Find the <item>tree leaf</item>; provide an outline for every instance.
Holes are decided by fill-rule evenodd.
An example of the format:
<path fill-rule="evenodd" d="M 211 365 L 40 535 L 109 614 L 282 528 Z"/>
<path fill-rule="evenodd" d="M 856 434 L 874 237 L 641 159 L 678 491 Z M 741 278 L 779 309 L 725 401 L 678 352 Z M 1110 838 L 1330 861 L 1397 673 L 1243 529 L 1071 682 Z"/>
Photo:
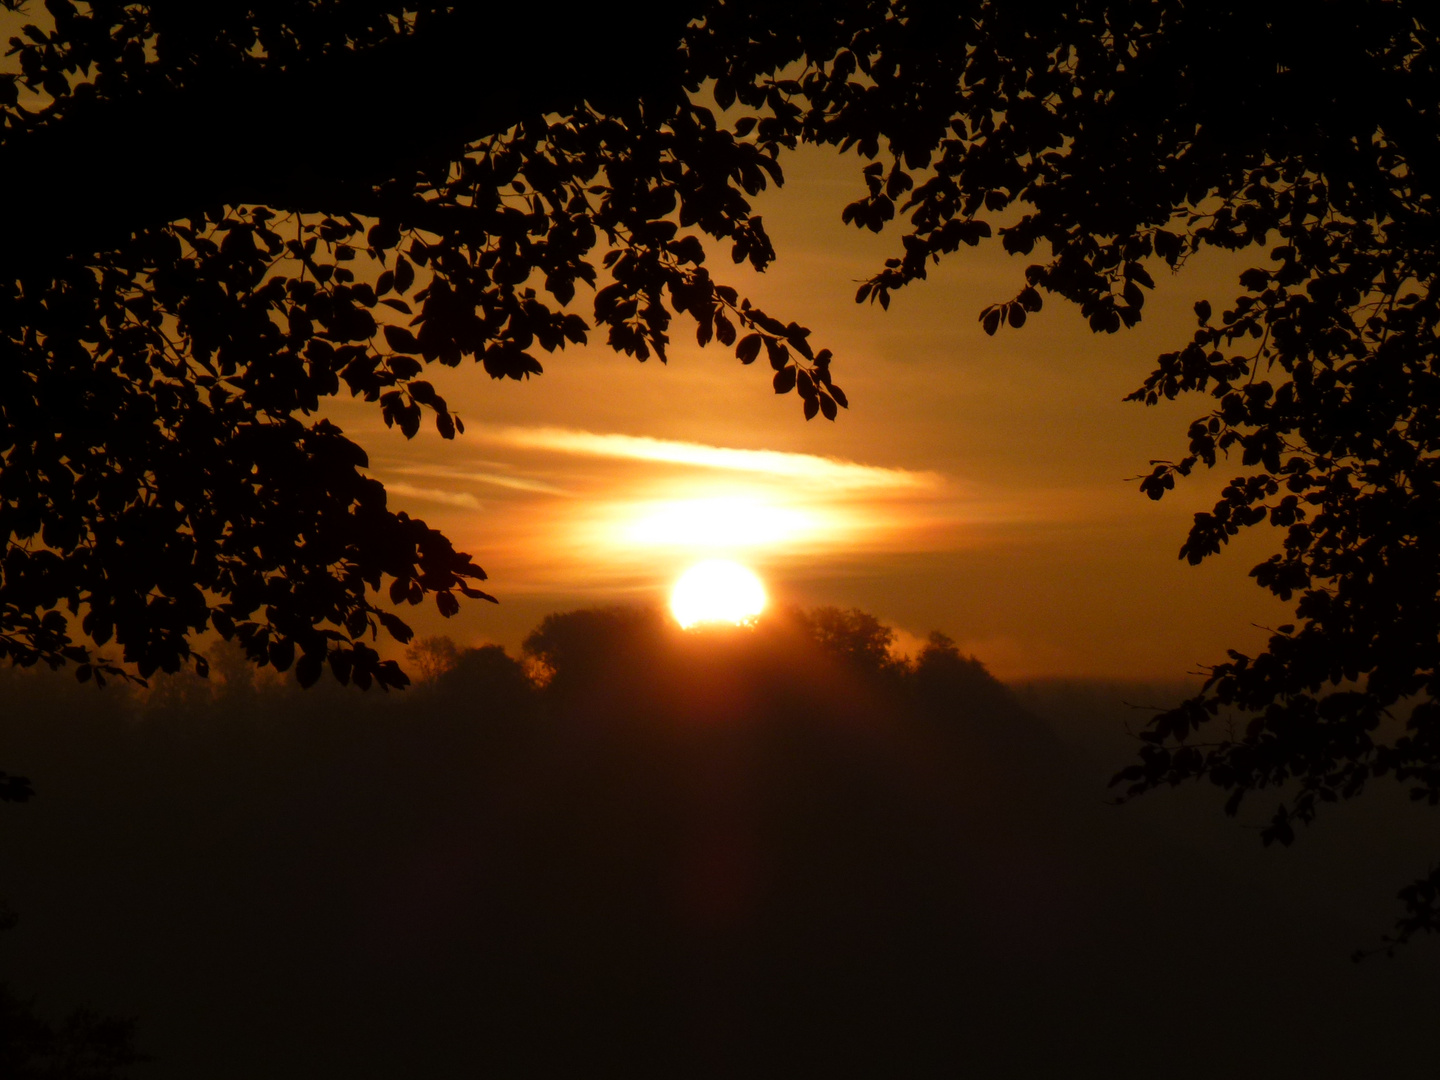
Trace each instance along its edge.
<path fill-rule="evenodd" d="M 407 354 L 418 354 L 422 351 L 420 343 L 409 329 L 386 324 L 383 328 L 383 333 L 388 345 L 397 352 Z"/>
<path fill-rule="evenodd" d="M 764 340 L 759 333 L 751 333 L 742 338 L 736 346 L 736 355 L 742 363 L 747 365 L 752 363 L 757 359 Z"/>

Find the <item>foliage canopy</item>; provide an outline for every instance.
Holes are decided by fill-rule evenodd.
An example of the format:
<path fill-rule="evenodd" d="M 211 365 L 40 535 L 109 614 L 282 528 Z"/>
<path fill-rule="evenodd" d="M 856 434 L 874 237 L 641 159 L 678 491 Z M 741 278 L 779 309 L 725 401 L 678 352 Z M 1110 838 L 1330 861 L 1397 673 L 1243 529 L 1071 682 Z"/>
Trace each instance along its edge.
<path fill-rule="evenodd" d="M 1296 611 L 1257 657 L 1231 652 L 1192 702 L 1155 720 L 1140 763 L 1120 778 L 1130 793 L 1205 775 L 1231 791 L 1231 810 L 1256 789 L 1292 785 L 1265 836 L 1288 843 L 1293 822 L 1387 774 L 1440 804 L 1440 429 L 1437 425 L 1437 51 L 1429 6 L 1398 0 L 1067 0 L 1042 7 L 992 0 L 857 0 L 608 5 L 585 17 L 407 0 L 229 0 L 213 3 L 46 0 L 50 21 L 11 42 L 19 74 L 0 81 L 0 176 L 28 207 L 0 260 L 0 651 L 21 663 L 78 661 L 82 676 L 99 670 L 87 644 L 114 642 L 143 675 L 192 660 L 186 635 L 210 627 L 309 684 L 327 663 L 340 679 L 396 686 L 405 676 L 362 640 L 382 628 L 405 641 L 411 632 L 376 596 L 453 611 L 485 575 L 433 528 L 389 508 L 360 448 L 314 412 L 341 390 L 368 399 L 409 436 L 429 421 L 448 439 L 463 428 L 423 373 L 474 359 L 495 379 L 539 375 L 539 356 L 600 334 L 620 353 L 664 359 L 677 315 L 749 364 L 766 355 L 776 389 L 831 420 L 847 402 L 806 328 L 758 310 L 708 269 L 706 241 L 761 270 L 776 256 L 749 199 L 782 176 L 782 153 L 806 141 L 858 152 L 863 186 L 842 216 L 861 229 L 900 228 L 901 246 L 856 297 L 882 304 L 941 257 L 989 239 L 1034 258 L 1014 294 L 980 313 L 986 332 L 1021 327 L 1047 292 L 1077 304 L 1097 332 L 1138 323 L 1153 276 L 1207 247 L 1258 250 L 1233 302 L 1198 306 L 1194 337 L 1163 356 L 1134 397 L 1151 405 L 1189 392 L 1210 398 L 1178 460 L 1156 462 L 1141 490 L 1158 499 L 1198 465 L 1239 467 L 1215 508 L 1197 516 L 1181 555 L 1196 563 L 1261 522 L 1281 529 L 1279 550 L 1252 574 Z M 1436 926 L 1440 877 L 1416 886 L 1402 934 Z M 1254 718 L 1232 735 L 1205 735 L 1232 708 Z"/>

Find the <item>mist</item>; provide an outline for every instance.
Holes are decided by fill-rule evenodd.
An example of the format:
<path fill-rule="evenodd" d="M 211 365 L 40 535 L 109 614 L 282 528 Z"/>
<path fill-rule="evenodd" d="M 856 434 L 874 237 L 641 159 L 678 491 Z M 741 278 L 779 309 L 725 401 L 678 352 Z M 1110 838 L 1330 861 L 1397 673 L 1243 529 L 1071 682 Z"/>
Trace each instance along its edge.
<path fill-rule="evenodd" d="M 0 805 L 0 890 L 19 922 L 0 937 L 0 979 L 44 1016 L 81 1006 L 136 1021 L 137 1077 L 447 1077 L 611 1074 L 1117 1076 L 1141 1070 L 1175 1077 L 1392 1075 L 1433 1064 L 1432 1022 L 1440 1003 L 1431 941 L 1351 964 L 1352 951 L 1376 947 L 1395 914 L 1394 890 L 1427 866 L 1434 822 L 1381 790 L 1325 816 L 1289 850 L 1263 849 L 1252 827 L 1222 817 L 1217 789 L 1183 789 L 1116 806 L 1106 780 L 1135 754 L 1130 730 L 1187 688 L 1073 681 L 1005 685 L 939 635 L 915 657 L 894 657 L 889 630 L 860 611 L 787 612 L 742 629 L 681 632 L 656 609 L 607 608 L 550 615 L 517 654 L 430 641 L 410 666 L 428 678 L 401 694 L 296 687 L 216 650 L 214 677 L 157 679 L 147 691 L 76 686 L 64 673 L 0 673 L 0 766 L 34 781 L 34 800 Z"/>

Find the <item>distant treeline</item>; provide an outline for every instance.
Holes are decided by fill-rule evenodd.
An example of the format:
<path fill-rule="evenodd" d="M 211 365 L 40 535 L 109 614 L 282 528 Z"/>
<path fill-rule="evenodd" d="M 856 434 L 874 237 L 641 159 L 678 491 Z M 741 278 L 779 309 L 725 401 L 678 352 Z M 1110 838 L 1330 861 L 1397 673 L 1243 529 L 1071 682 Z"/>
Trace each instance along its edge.
<path fill-rule="evenodd" d="M 154 1058 L 125 1072 L 138 1078 L 836 1075 L 1117 1076 L 1142 1067 L 1174 1077 L 1383 1075 L 1431 1061 L 1435 950 L 1354 966 L 1345 957 L 1389 925 L 1387 886 L 1419 851 L 1391 806 L 1292 852 L 1269 852 L 1219 819 L 1207 791 L 1117 808 L 1107 803 L 1106 775 L 1125 763 L 1123 691 L 1093 687 L 1009 689 L 938 634 L 916 657 L 895 658 L 888 629 L 861 611 L 789 612 L 752 628 L 681 633 L 657 610 L 620 608 L 551 615 L 517 655 L 430 639 L 410 659 L 424 680 L 403 694 L 296 688 L 217 651 L 213 679 L 160 679 L 147 691 L 82 688 L 51 674 L 0 674 L 0 766 L 33 780 L 36 799 L 0 807 L 0 889 L 21 919 L 0 941 L 0 977 L 45 1007 L 78 1004 L 139 1021 L 138 1047 Z"/>

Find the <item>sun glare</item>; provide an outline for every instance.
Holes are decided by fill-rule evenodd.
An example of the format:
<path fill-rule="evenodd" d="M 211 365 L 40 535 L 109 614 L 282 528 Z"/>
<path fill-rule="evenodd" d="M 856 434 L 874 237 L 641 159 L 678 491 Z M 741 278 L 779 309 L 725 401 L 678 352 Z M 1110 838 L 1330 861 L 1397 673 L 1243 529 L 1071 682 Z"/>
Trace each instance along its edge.
<path fill-rule="evenodd" d="M 804 514 L 794 510 L 772 506 L 752 499 L 718 497 L 673 501 L 657 505 L 627 528 L 628 540 L 642 544 L 687 547 L 731 548 L 781 544 L 796 538 L 811 526 Z"/>
<path fill-rule="evenodd" d="M 708 560 L 694 565 L 684 573 L 673 588 L 670 600 L 671 610 L 680 626 L 686 629 L 705 624 L 729 624 L 742 625 L 753 621 L 763 610 L 767 601 L 766 592 L 759 578 L 747 568 L 729 560 Z"/>

